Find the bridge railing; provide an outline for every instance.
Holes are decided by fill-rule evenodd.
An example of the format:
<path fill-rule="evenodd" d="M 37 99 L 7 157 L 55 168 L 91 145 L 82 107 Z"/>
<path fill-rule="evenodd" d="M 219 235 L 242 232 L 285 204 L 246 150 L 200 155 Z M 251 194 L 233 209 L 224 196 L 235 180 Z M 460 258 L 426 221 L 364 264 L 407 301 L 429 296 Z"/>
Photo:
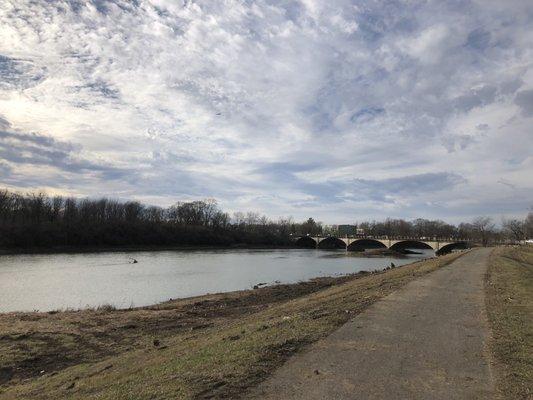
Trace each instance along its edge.
<path fill-rule="evenodd" d="M 464 238 L 444 237 L 427 237 L 405 236 L 387 236 L 365 235 L 346 235 L 342 236 L 330 235 L 316 235 L 306 234 L 308 235 L 296 236 L 294 238 L 309 237 L 313 237 L 326 238 L 330 237 L 352 239 L 367 239 L 390 240 L 400 240 L 405 241 L 409 240 L 418 241 L 425 241 L 448 242 L 468 242 L 469 240 Z"/>

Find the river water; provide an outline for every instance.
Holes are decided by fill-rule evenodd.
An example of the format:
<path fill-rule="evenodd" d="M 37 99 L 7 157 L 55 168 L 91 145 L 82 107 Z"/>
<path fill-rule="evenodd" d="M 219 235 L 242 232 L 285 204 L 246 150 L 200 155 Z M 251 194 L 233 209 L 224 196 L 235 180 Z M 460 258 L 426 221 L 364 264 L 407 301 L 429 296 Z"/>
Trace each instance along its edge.
<path fill-rule="evenodd" d="M 331 276 L 381 269 L 393 263 L 398 266 L 432 256 L 432 252 L 400 258 L 373 258 L 356 256 L 343 250 L 329 251 L 306 249 L 285 249 L 281 250 L 211 250 L 177 251 L 114 252 L 100 253 L 28 255 L 10 255 L 0 256 L 0 312 L 21 311 L 46 311 L 71 308 L 76 309 L 110 304 L 120 308 L 149 305 L 175 298 L 181 298 L 212 293 L 249 289 L 259 283 L 292 283 L 321 276 Z M 133 258 L 137 263 L 130 263 Z"/>

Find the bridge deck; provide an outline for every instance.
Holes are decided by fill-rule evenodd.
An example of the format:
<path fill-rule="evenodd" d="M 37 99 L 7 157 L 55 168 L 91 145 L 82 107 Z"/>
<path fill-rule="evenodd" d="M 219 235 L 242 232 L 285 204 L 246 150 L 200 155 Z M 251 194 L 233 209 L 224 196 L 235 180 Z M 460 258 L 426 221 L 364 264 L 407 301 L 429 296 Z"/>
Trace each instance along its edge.
<path fill-rule="evenodd" d="M 443 249 L 444 247 L 451 248 L 466 244 L 466 240 L 452 239 L 438 239 L 402 238 L 386 238 L 364 237 L 344 237 L 324 236 L 326 237 L 318 236 L 302 236 L 294 239 L 297 241 L 305 239 L 310 239 L 314 241 L 317 248 L 321 242 L 327 241 L 338 242 L 338 243 L 342 242 L 347 249 L 353 244 L 374 242 L 382 247 L 390 248 L 396 245 L 405 244 L 404 248 L 411 244 L 414 246 L 425 246 L 436 251 Z"/>

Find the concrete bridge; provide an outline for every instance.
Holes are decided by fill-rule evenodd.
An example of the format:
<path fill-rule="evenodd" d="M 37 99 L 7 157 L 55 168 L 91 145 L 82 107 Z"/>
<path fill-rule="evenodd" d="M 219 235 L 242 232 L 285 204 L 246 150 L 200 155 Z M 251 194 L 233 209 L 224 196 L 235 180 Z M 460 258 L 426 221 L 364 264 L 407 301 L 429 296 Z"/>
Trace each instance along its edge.
<path fill-rule="evenodd" d="M 295 238 L 295 243 L 303 247 L 312 247 L 325 249 L 338 248 L 344 248 L 349 251 L 362 251 L 366 249 L 371 249 L 388 248 L 392 250 L 411 249 L 431 249 L 438 253 L 445 253 L 457 248 L 465 248 L 469 246 L 466 240 L 454 239 L 422 238 L 414 238 L 364 237 L 340 237 L 328 236 L 324 237 L 320 236 L 301 236 Z"/>

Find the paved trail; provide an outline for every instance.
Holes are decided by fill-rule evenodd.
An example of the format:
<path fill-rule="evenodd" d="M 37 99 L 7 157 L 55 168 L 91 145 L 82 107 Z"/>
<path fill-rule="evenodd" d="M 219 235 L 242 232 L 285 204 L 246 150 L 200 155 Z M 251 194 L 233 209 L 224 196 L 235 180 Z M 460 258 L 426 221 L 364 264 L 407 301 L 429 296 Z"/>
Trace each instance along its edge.
<path fill-rule="evenodd" d="M 308 400 L 317 399 L 355 399 L 359 400 L 372 399 L 440 399 L 444 400 L 461 399 L 492 399 L 494 390 L 485 347 L 488 335 L 488 325 L 485 313 L 483 279 L 491 249 L 477 249 L 461 257 L 448 266 L 420 278 L 371 306 L 363 313 L 328 337 L 312 346 L 307 351 L 292 358 L 269 379 L 257 388 L 249 398 L 285 400 L 296 399 Z"/>

